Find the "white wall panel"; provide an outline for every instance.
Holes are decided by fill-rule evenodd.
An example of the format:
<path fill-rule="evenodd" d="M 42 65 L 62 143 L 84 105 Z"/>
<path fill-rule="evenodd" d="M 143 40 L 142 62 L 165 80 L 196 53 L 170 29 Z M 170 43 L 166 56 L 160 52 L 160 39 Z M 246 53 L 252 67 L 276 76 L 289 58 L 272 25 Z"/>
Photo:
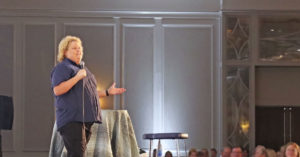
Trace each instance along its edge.
<path fill-rule="evenodd" d="M 0 24 L 0 66 L 0 95 L 13 97 L 13 72 L 14 68 L 13 63 L 14 59 L 13 58 L 14 56 L 13 49 L 14 26 L 10 24 Z M 4 130 L 1 131 L 2 139 L 2 143 L 3 149 L 4 151 L 9 150 L 13 150 L 13 135 L 12 131 Z"/>
<path fill-rule="evenodd" d="M 257 67 L 256 70 L 256 76 L 255 80 L 256 80 L 255 86 L 256 94 L 256 100 L 255 105 L 260 106 L 300 106 L 300 99 L 299 95 L 300 89 L 299 79 L 300 75 L 300 67 Z"/>
<path fill-rule="evenodd" d="M 24 56 L 24 87 L 24 103 L 24 108 L 23 106 L 24 116 L 23 123 L 24 131 L 24 150 L 29 151 L 47 151 L 49 148 L 52 131 L 54 115 L 53 98 L 51 87 L 50 74 L 54 64 L 55 40 L 55 32 L 54 34 L 55 26 L 52 24 L 25 24 L 24 27 Z"/>
<path fill-rule="evenodd" d="M 125 95 L 125 107 L 128 111 L 131 117 L 139 147 L 144 148 L 148 145 L 148 141 L 142 140 L 142 135 L 145 133 L 152 133 L 153 124 L 152 119 L 153 121 L 153 63 L 153 26 L 149 25 L 141 25 L 137 24 L 135 25 L 131 25 L 123 25 L 123 38 L 123 44 L 124 76 L 124 84 L 127 91 Z"/>
<path fill-rule="evenodd" d="M 13 76 L 13 33 L 14 29 L 13 25 L 4 24 L 0 24 L 0 46 L 1 44 L 0 51 L 1 52 L 0 55 L 1 55 L 0 60 L 1 65 L 0 68 L 0 87 L 1 85 L 0 91 L 0 95 L 12 96 Z"/>
<path fill-rule="evenodd" d="M 188 133 L 190 137 L 189 142 L 189 147 L 202 148 L 208 148 L 211 146 L 213 133 L 212 127 L 213 123 L 213 101 L 212 103 L 213 93 L 213 63 L 213 32 L 212 25 L 187 25 L 174 24 L 172 25 L 164 25 L 165 46 L 164 81 L 164 116 L 165 132 L 183 132 Z"/>

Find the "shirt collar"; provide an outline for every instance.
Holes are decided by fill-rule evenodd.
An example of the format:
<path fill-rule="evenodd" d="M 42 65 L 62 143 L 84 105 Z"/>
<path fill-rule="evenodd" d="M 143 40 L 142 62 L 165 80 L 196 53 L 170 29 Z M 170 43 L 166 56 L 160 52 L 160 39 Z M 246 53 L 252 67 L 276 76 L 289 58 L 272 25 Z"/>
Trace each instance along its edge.
<path fill-rule="evenodd" d="M 77 64 L 71 60 L 67 58 L 64 58 L 64 60 L 78 67 L 79 67 L 81 66 Z"/>

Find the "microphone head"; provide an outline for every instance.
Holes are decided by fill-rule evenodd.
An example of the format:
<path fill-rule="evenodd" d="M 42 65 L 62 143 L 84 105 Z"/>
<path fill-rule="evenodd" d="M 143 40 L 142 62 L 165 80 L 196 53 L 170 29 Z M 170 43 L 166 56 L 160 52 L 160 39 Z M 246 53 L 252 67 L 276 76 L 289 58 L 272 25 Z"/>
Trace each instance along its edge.
<path fill-rule="evenodd" d="M 80 63 L 80 67 L 82 70 L 85 66 L 85 63 L 86 62 L 82 61 Z"/>

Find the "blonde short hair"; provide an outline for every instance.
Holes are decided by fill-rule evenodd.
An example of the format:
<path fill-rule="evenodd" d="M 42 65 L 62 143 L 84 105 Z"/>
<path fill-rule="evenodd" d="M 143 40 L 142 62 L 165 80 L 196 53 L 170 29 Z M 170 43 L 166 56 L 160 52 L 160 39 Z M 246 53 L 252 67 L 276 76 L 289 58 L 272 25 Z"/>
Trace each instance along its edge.
<path fill-rule="evenodd" d="M 266 156 L 271 157 L 276 157 L 277 155 L 275 151 L 276 150 L 270 149 L 266 149 L 266 153 L 269 154 Z"/>
<path fill-rule="evenodd" d="M 60 41 L 58 48 L 58 52 L 57 59 L 58 62 L 64 61 L 62 60 L 66 57 L 65 56 L 64 54 L 66 50 L 68 50 L 69 44 L 74 41 L 78 42 L 81 46 L 83 50 L 81 39 L 80 41 L 80 38 L 73 36 L 69 35 L 65 37 Z"/>
<path fill-rule="evenodd" d="M 297 157 L 300 157 L 300 148 L 298 144 L 294 142 L 290 142 L 286 144 L 284 148 L 284 155 L 283 153 L 284 157 L 286 157 L 286 151 L 288 146 L 292 145 L 296 148 L 297 152 Z"/>

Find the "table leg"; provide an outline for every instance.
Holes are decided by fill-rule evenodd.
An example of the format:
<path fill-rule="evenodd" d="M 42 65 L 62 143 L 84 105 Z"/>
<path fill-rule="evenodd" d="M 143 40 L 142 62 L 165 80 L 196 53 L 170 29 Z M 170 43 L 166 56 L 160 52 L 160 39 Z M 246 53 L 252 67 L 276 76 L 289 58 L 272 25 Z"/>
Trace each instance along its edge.
<path fill-rule="evenodd" d="M 152 151 L 152 139 L 150 139 L 150 146 L 149 150 L 150 148 L 149 153 L 149 157 L 151 157 Z"/>
<path fill-rule="evenodd" d="M 185 147 L 185 151 L 186 157 L 188 157 L 187 153 L 186 144 L 186 140 L 184 140 Z"/>
<path fill-rule="evenodd" d="M 0 131 L 0 157 L 2 157 L 2 143 L 1 130 Z"/>
<path fill-rule="evenodd" d="M 181 157 L 180 156 L 179 153 L 180 155 L 179 150 L 179 140 L 178 139 L 176 140 L 177 146 L 177 157 Z"/>

